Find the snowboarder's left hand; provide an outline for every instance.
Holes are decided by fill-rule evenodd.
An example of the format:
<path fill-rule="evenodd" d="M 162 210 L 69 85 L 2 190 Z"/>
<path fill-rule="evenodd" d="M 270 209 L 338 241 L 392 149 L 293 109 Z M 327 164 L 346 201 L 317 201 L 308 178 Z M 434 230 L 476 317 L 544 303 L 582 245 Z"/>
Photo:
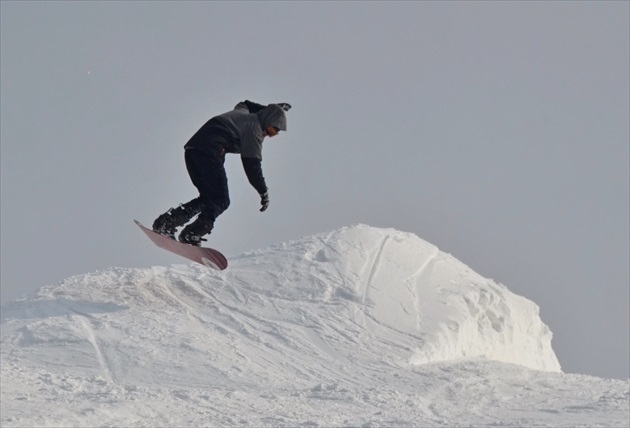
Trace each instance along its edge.
<path fill-rule="evenodd" d="M 260 212 L 264 212 L 268 207 L 269 205 L 269 197 L 268 192 L 264 192 L 266 193 L 260 195 L 261 197 L 261 205 Z"/>

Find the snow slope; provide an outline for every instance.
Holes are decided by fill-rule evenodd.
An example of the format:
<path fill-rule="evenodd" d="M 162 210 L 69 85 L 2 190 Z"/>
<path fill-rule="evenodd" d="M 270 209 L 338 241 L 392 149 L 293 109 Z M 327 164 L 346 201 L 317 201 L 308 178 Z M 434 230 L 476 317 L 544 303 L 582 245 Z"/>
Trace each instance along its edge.
<path fill-rule="evenodd" d="M 1 426 L 532 426 L 628 426 L 628 382 L 564 374 L 551 347 L 551 333 L 538 316 L 538 307 L 532 302 L 479 275 L 460 262 L 410 233 L 358 225 L 232 257 L 230 269 L 220 273 L 195 264 L 143 269 L 112 269 L 74 277 L 2 307 L 1 392 Z"/>

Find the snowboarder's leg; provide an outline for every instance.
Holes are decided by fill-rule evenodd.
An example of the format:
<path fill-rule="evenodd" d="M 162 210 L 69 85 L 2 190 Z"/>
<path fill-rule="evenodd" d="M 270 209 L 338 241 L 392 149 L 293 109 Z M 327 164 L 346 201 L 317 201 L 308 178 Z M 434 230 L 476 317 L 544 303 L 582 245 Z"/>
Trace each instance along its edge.
<path fill-rule="evenodd" d="M 228 208 L 230 203 L 227 178 L 224 166 L 224 157 L 218 149 L 215 155 L 193 150 L 186 150 L 185 158 L 188 172 L 193 183 L 199 191 L 200 215 L 194 222 L 184 228 L 179 236 L 179 241 L 199 246 L 203 236 L 211 232 L 216 218 Z"/>

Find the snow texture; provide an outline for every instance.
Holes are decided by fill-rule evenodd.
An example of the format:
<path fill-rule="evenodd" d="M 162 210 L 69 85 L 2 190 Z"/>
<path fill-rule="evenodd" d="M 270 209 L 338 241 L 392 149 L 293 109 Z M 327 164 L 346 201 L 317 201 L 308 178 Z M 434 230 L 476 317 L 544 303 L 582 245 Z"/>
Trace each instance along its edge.
<path fill-rule="evenodd" d="M 227 271 L 214 271 L 197 264 L 139 269 L 115 268 L 73 277 L 2 307 L 1 390 L 1 423 L 2 427 L 52 426 L 362 426 L 629 426 L 629 382 L 563 373 L 551 345 L 552 333 L 540 318 L 536 304 L 477 274 L 461 262 L 414 235 L 394 230 L 357 225 L 233 257 Z"/>

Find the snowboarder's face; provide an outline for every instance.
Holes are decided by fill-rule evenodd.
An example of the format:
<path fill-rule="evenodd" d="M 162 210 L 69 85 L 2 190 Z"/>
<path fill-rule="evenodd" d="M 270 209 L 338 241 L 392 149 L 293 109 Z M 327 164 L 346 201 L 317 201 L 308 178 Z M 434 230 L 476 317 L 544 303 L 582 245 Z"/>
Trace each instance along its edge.
<path fill-rule="evenodd" d="M 270 137 L 276 136 L 278 133 L 279 132 L 277 128 L 272 126 L 270 126 L 265 129 L 265 134 Z"/>

